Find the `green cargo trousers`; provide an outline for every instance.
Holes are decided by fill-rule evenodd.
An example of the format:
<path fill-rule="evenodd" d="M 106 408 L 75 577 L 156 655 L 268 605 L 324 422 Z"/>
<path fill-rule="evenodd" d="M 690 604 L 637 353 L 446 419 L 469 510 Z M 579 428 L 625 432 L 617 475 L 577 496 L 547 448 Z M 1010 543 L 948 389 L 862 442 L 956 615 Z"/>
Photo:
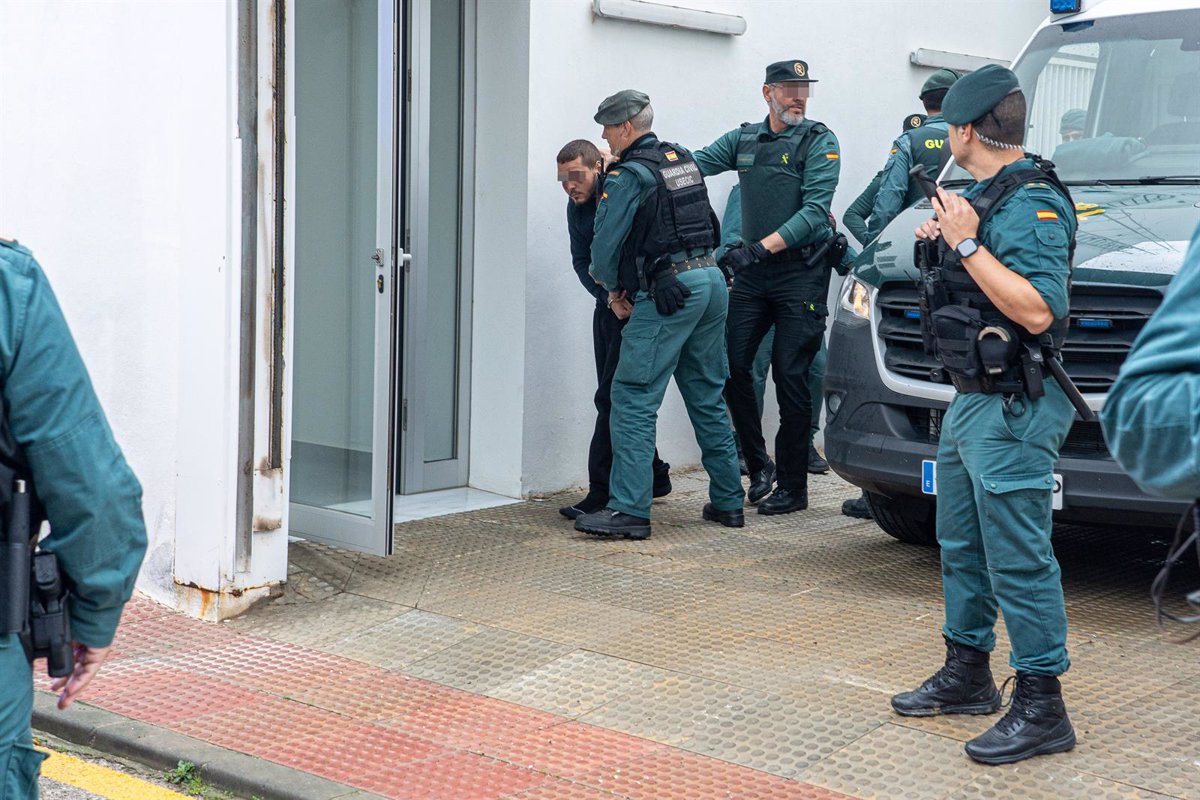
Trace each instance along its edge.
<path fill-rule="evenodd" d="M 1009 411 L 1001 394 L 956 394 L 944 418 L 937 456 L 937 536 L 940 546 L 946 617 L 943 633 L 951 640 L 989 653 L 994 647 L 997 606 L 1002 610 L 1012 648 L 1009 664 L 1019 671 L 1050 676 L 1060 675 L 1070 667 L 1066 647 L 1067 626 L 1060 569 L 1051 545 L 1053 468 L 1075 415 L 1072 406 L 1057 384 L 1047 377 L 1045 395 L 1035 402 L 1021 397 Z"/>
<path fill-rule="evenodd" d="M 717 509 L 724 511 L 742 508 L 744 496 L 733 439 L 722 394 L 729 371 L 724 336 L 729 297 L 722 273 L 715 266 L 683 272 L 678 279 L 692 291 L 684 306 L 669 317 L 659 314 L 652 299 L 640 293 L 622 337 L 620 359 L 612 384 L 610 426 L 614 456 L 609 488 L 611 509 L 646 519 L 650 518 L 653 479 L 651 467 L 655 445 L 657 416 L 670 378 L 674 376 L 701 448 L 703 465 L 710 478 L 709 498 Z"/>
<path fill-rule="evenodd" d="M 44 756 L 32 748 L 31 721 L 33 694 L 31 669 L 16 635 L 0 636 L 0 701 L 0 800 L 38 800 L 38 772 Z"/>

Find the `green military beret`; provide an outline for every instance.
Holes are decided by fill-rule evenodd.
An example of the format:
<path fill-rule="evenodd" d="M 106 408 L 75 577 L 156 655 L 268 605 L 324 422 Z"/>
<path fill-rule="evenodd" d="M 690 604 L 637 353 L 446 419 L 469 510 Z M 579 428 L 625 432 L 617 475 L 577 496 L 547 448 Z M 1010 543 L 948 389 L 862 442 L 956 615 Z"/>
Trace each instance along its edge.
<path fill-rule="evenodd" d="M 965 76 L 953 84 L 944 99 L 942 109 L 943 116 L 947 123 L 955 125 L 964 125 L 978 120 L 994 108 L 1004 97 L 1020 90 L 1019 82 L 1016 75 L 1010 69 L 994 64 L 989 64 Z"/>
<path fill-rule="evenodd" d="M 927 116 L 923 114 L 912 114 L 904 118 L 902 125 L 902 133 L 911 130 L 921 127 L 927 119 Z"/>
<path fill-rule="evenodd" d="M 650 102 L 649 96 L 642 92 L 630 89 L 617 92 L 603 100 L 594 116 L 595 122 L 602 125 L 619 125 L 629 120 L 647 106 Z"/>
<path fill-rule="evenodd" d="M 769 64 L 765 73 L 764 84 L 771 84 L 783 82 L 819 82 L 811 78 L 807 62 L 800 60 L 786 60 Z"/>
<path fill-rule="evenodd" d="M 922 86 L 918 96 L 919 98 L 932 91 L 949 88 L 961 78 L 962 74 L 955 70 L 947 68 L 941 68 L 936 71 L 926 80 Z"/>
<path fill-rule="evenodd" d="M 1086 123 L 1086 111 L 1082 109 L 1070 109 L 1064 113 L 1060 125 L 1060 134 L 1064 134 L 1068 131 L 1073 130 L 1084 131 Z"/>

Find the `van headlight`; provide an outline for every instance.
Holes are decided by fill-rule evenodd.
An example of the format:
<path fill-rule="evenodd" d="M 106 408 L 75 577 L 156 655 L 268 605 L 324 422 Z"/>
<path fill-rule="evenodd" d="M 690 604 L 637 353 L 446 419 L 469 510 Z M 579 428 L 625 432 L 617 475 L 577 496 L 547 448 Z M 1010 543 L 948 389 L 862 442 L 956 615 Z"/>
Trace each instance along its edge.
<path fill-rule="evenodd" d="M 839 302 L 840 308 L 857 318 L 864 320 L 868 320 L 870 316 L 870 286 L 850 276 L 844 281 Z"/>

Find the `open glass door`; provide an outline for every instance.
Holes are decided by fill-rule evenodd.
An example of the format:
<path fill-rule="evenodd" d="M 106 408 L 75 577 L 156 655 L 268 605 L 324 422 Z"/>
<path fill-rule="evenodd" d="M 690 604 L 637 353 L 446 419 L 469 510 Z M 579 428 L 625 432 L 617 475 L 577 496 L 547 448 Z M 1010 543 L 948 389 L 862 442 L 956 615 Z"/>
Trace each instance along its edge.
<path fill-rule="evenodd" d="M 295 0 L 291 3 L 294 125 L 294 329 L 290 505 L 291 532 L 302 537 L 383 555 L 391 550 L 395 452 L 395 372 L 398 324 L 397 262 L 405 257 L 395 244 L 398 124 L 396 44 L 399 24 L 393 0 Z"/>

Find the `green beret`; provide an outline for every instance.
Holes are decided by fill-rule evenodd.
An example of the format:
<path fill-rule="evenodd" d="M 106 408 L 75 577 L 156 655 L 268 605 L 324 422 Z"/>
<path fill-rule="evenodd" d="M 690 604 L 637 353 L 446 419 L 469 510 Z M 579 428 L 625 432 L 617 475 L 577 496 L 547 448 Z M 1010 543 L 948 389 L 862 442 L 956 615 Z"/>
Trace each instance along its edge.
<path fill-rule="evenodd" d="M 942 115 L 948 124 L 963 125 L 977 121 L 994 108 L 1005 96 L 1021 90 L 1016 75 L 1010 69 L 994 64 L 989 64 L 963 77 L 953 84 L 947 93 L 942 105 Z"/>
<path fill-rule="evenodd" d="M 1086 124 L 1086 111 L 1082 109 L 1071 109 L 1065 112 L 1061 120 L 1059 133 L 1064 134 L 1068 131 L 1073 130 L 1084 131 Z"/>
<path fill-rule="evenodd" d="M 922 126 L 927 119 L 927 116 L 923 114 L 915 114 L 917 113 L 906 116 L 902 125 L 902 132 L 913 130 Z"/>
<path fill-rule="evenodd" d="M 629 120 L 651 103 L 649 96 L 642 92 L 630 89 L 626 89 L 618 92 L 606 98 L 600 105 L 594 117 L 595 122 L 602 125 L 619 125 Z"/>
<path fill-rule="evenodd" d="M 962 74 L 955 70 L 947 68 L 941 68 L 936 71 L 926 80 L 922 86 L 918 96 L 920 98 L 932 91 L 949 88 L 962 77 Z"/>
<path fill-rule="evenodd" d="M 765 73 L 764 84 L 771 84 L 785 82 L 819 82 L 811 78 L 807 62 L 800 60 L 785 60 L 768 65 Z"/>

